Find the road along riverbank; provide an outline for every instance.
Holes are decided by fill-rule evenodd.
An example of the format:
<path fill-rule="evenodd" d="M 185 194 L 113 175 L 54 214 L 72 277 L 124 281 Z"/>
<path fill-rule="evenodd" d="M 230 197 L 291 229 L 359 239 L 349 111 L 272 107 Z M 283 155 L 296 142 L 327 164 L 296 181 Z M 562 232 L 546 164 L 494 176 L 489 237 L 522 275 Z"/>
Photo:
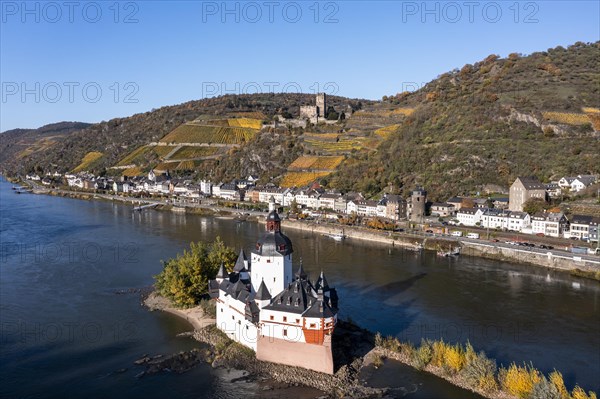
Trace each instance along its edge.
<path fill-rule="evenodd" d="M 282 224 L 283 227 L 322 235 L 337 235 L 342 234 L 347 238 L 360 240 L 414 250 L 428 249 L 436 251 L 460 248 L 463 255 L 528 264 L 565 272 L 582 277 L 600 281 L 600 257 L 589 255 L 580 255 L 558 250 L 545 251 L 522 247 L 511 246 L 503 243 L 435 235 L 426 235 L 407 232 L 396 232 L 382 231 L 356 226 L 349 226 L 285 219 Z M 154 210 L 209 216 L 214 216 L 234 218 L 236 210 L 201 204 L 187 205 L 174 205 L 162 200 L 129 198 L 115 195 L 99 194 L 48 188 L 31 184 L 34 193 L 52 195 L 87 200 L 115 201 L 135 206 L 141 204 L 155 204 Z M 243 219 L 247 221 L 257 221 L 264 224 L 264 218 L 259 217 L 260 213 L 252 212 L 250 217 Z"/>

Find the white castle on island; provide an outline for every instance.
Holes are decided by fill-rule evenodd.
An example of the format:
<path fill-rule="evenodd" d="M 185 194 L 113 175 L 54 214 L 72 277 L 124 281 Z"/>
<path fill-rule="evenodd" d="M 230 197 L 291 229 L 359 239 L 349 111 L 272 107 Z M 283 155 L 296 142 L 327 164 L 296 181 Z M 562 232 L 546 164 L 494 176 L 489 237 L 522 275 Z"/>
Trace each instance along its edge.
<path fill-rule="evenodd" d="M 216 325 L 232 339 L 254 350 L 258 359 L 278 363 L 306 368 L 325 373 L 333 374 L 332 335 L 337 322 L 338 300 L 336 290 L 329 286 L 322 271 L 314 284 L 310 282 L 301 261 L 294 275 L 292 264 L 293 249 L 291 240 L 281 232 L 281 220 L 275 209 L 274 199 L 271 199 L 266 224 L 266 231 L 257 242 L 249 260 L 242 249 L 232 272 L 228 274 L 222 264 L 215 280 L 209 280 L 209 293 L 216 301 Z"/>

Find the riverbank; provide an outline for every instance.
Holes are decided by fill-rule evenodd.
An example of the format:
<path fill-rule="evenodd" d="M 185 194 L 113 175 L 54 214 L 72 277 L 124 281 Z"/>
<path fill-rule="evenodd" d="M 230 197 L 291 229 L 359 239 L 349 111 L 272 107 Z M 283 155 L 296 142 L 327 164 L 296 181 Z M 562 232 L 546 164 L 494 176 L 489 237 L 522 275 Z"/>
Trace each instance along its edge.
<path fill-rule="evenodd" d="M 146 365 L 146 371 L 140 374 L 153 374 L 165 369 L 183 372 L 188 370 L 200 361 L 205 361 L 215 368 L 233 369 L 247 371 L 246 379 L 261 379 L 271 381 L 270 389 L 285 389 L 289 387 L 310 387 L 330 397 L 341 398 L 366 398 L 395 396 L 392 388 L 371 388 L 363 375 L 368 375 L 369 368 L 386 367 L 385 359 L 390 359 L 440 378 L 455 386 L 488 399 L 516 399 L 526 393 L 525 397 L 529 397 L 530 391 L 518 391 L 521 387 L 520 383 L 511 383 L 506 375 L 512 373 L 520 374 L 519 378 L 532 378 L 531 390 L 537 381 L 544 376 L 530 365 L 520 370 L 518 366 L 497 370 L 493 359 L 489 359 L 481 352 L 477 354 L 471 346 L 450 345 L 440 341 L 423 341 L 419 348 L 392 337 L 384 338 L 352 323 L 339 320 L 333 336 L 334 361 L 336 370 L 333 376 L 305 369 L 257 360 L 253 351 L 233 341 L 216 327 L 214 319 L 206 316 L 200 307 L 185 309 L 174 308 L 168 300 L 153 292 L 143 302 L 151 310 L 162 310 L 184 318 L 194 327 L 194 331 L 186 334 L 209 347 L 206 351 L 195 349 L 189 352 L 161 358 L 146 356 L 135 362 L 139 365 Z M 591 391 L 589 395 L 576 385 L 572 397 L 594 399 L 597 395 Z M 549 375 L 548 379 L 556 383 L 556 378 Z M 574 396 L 577 392 L 586 396 Z"/>
<path fill-rule="evenodd" d="M 441 249 L 448 250 L 454 248 L 461 248 L 464 255 L 521 263 L 532 265 L 568 273 L 575 276 L 600 281 L 600 257 L 573 254 L 562 251 L 536 251 L 529 249 L 507 245 L 501 242 L 495 243 L 482 240 L 472 240 L 447 236 L 415 234 L 407 232 L 392 232 L 375 230 L 357 226 L 347 226 L 286 219 L 281 225 L 286 228 L 324 235 L 344 233 L 347 238 L 354 239 L 413 250 L 427 249 L 437 251 Z M 158 200 L 143 200 L 113 195 L 91 193 L 47 188 L 27 182 L 20 182 L 33 188 L 35 194 L 45 194 L 87 200 L 118 201 L 125 204 L 136 205 L 140 203 L 155 204 L 154 210 L 206 216 L 213 216 L 235 219 L 234 209 L 227 209 L 209 205 L 175 205 Z M 244 221 L 255 221 L 265 223 L 254 211 L 251 217 L 244 217 Z"/>
<path fill-rule="evenodd" d="M 365 387 L 359 379 L 364 356 L 373 346 L 371 335 L 356 334 L 362 330 L 348 323 L 341 322 L 336 331 L 335 359 L 338 359 L 337 370 L 333 376 L 301 368 L 266 362 L 257 360 L 253 351 L 233 341 L 216 328 L 214 319 L 206 316 L 200 307 L 185 309 L 174 308 L 169 300 L 155 293 L 151 293 L 142 302 L 150 311 L 159 310 L 173 314 L 186 320 L 194 327 L 194 331 L 188 334 L 196 340 L 207 345 L 209 349 L 205 351 L 197 350 L 165 357 L 154 357 L 144 356 L 136 361 L 136 365 L 146 365 L 146 370 L 138 375 L 155 373 L 165 368 L 173 371 L 173 364 L 177 365 L 177 370 L 186 371 L 198 362 L 200 358 L 215 368 L 246 370 L 249 374 L 248 378 L 273 380 L 270 386 L 282 393 L 280 389 L 303 386 L 315 389 L 329 397 L 344 397 L 357 398 L 380 397 L 385 394 L 386 389 Z"/>

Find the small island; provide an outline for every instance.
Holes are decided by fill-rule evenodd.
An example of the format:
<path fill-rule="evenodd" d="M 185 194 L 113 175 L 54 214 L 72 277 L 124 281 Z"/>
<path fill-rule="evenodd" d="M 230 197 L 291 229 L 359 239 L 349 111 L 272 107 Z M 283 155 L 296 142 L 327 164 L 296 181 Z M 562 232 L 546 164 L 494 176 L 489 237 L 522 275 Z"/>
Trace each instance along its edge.
<path fill-rule="evenodd" d="M 143 357 L 135 363 L 147 367 L 140 375 L 156 373 L 164 369 L 184 372 L 203 360 L 214 366 L 247 371 L 253 378 L 266 378 L 286 386 L 304 386 L 319 389 L 325 396 L 361 398 L 393 396 L 393 389 L 367 387 L 363 377 L 368 368 L 384 367 L 388 358 L 441 377 L 455 385 L 491 399 L 529 398 L 534 399 L 597 399 L 596 392 L 587 392 L 577 385 L 569 392 L 564 383 L 562 374 L 556 370 L 546 376 L 530 364 L 499 366 L 483 352 L 476 352 L 469 342 L 452 344 L 439 340 L 422 340 L 419 346 L 390 337 L 385 337 L 338 318 L 338 296 L 334 288 L 330 287 L 323 272 L 312 284 L 300 261 L 296 273 L 292 276 L 292 241 L 281 232 L 281 221 L 271 200 L 265 234 L 257 240 L 249 261 L 242 249 L 238 255 L 218 238 L 212 244 L 194 243 L 184 254 L 165 262 L 164 270 L 156 277 L 156 290 L 146 297 L 144 303 L 149 309 L 169 312 L 187 320 L 195 329 L 189 335 L 210 347 L 205 351 L 196 350 L 165 357 Z"/>

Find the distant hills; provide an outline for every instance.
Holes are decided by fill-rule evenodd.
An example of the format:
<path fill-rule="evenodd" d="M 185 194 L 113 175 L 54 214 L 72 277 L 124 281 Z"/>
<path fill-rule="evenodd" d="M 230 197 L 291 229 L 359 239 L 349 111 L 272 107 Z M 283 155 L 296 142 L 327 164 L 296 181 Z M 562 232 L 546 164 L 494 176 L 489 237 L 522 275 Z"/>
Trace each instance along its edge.
<path fill-rule="evenodd" d="M 434 199 L 481 190 L 489 184 L 507 187 L 517 175 L 536 175 L 544 181 L 564 175 L 600 173 L 600 71 L 600 44 L 577 43 L 567 48 L 558 47 L 526 56 L 511 54 L 506 59 L 492 55 L 477 63 L 443 74 L 417 91 L 386 96 L 380 102 L 328 96 L 328 105 L 348 114 L 346 119 L 332 124 L 309 125 L 303 129 L 291 119 L 274 125 L 275 116 L 298 117 L 300 105 L 314 104 L 314 96 L 309 94 L 275 94 L 231 95 L 191 102 L 91 125 L 73 122 L 64 122 L 31 130 L 17 129 L 0 134 L 0 168 L 8 174 L 22 174 L 32 171 L 70 171 L 87 170 L 110 175 L 133 175 L 146 173 L 150 168 L 221 181 L 251 174 L 260 176 L 263 183 L 271 181 L 285 185 L 301 185 L 318 179 L 322 184 L 345 190 L 358 190 L 373 196 L 384 191 L 405 192 L 417 184 L 425 186 Z"/>

